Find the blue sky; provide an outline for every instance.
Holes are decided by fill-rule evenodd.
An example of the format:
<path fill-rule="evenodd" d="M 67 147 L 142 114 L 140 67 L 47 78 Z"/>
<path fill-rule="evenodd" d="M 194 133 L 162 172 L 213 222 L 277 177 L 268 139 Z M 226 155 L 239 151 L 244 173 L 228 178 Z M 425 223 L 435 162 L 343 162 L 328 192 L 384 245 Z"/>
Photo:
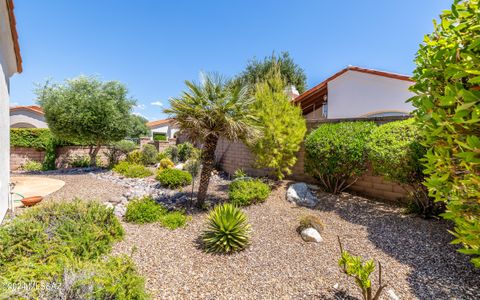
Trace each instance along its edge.
<path fill-rule="evenodd" d="M 197 80 L 200 71 L 217 71 L 231 77 L 243 70 L 248 60 L 255 56 L 261 58 L 275 52 L 287 51 L 306 72 L 309 88 L 348 65 L 354 65 L 406 74 L 412 74 L 414 55 L 425 34 L 432 31 L 432 20 L 451 4 L 452 0 L 321 1 L 317 0 L 281 1 L 277 0 L 209 1 L 100 0 L 64 1 L 44 0 L 40 1 L 16 0 L 15 5 L 24 72 L 11 79 L 11 103 L 25 105 L 35 103 L 34 83 L 41 83 L 48 79 L 59 81 L 81 75 L 98 75 L 105 80 L 119 80 L 128 86 L 131 96 L 137 99 L 139 106 L 134 110 L 152 120 L 164 118 L 160 104 L 167 107 L 169 97 L 176 96 L 184 89 L 184 79 Z"/>

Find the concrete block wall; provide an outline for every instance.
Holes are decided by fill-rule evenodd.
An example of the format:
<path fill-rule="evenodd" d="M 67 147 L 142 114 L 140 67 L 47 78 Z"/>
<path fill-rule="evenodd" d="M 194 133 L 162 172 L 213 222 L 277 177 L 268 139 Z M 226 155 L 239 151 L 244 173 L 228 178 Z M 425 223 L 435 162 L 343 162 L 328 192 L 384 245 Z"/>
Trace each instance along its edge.
<path fill-rule="evenodd" d="M 66 168 L 70 167 L 71 161 L 77 157 L 82 157 L 89 156 L 89 152 L 90 148 L 87 146 L 65 146 L 63 147 L 58 147 L 56 150 L 56 168 Z M 108 147 L 102 146 L 97 156 L 100 159 L 101 163 L 106 165 L 108 162 L 108 157 L 107 155 Z"/>
<path fill-rule="evenodd" d="M 37 150 L 33 148 L 19 147 L 10 147 L 10 170 L 17 170 L 21 168 L 26 161 L 32 161 L 43 162 L 45 155 L 45 151 L 41 150 Z"/>

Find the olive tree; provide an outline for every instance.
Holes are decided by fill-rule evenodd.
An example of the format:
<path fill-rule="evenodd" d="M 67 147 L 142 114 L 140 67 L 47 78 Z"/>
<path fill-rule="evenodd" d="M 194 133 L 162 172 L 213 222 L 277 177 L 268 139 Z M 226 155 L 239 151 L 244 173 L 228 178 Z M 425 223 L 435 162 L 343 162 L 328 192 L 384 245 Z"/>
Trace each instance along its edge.
<path fill-rule="evenodd" d="M 116 81 L 101 82 L 97 77 L 80 76 L 60 84 L 53 84 L 47 83 L 36 90 L 37 100 L 45 114 L 45 118 L 52 133 L 57 137 L 63 140 L 89 145 L 90 165 L 96 167 L 96 157 L 102 145 L 121 140 L 129 133 L 132 118 L 131 112 L 135 102 L 127 96 L 127 88 L 122 84 Z"/>

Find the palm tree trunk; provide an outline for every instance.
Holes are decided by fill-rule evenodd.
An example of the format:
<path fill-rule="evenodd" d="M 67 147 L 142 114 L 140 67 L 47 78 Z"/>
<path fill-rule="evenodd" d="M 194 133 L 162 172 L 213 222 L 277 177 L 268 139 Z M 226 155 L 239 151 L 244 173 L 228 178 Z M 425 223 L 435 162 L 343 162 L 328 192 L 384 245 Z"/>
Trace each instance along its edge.
<path fill-rule="evenodd" d="M 204 146 L 202 157 L 202 168 L 198 192 L 197 197 L 197 204 L 196 202 L 197 207 L 202 208 L 205 202 L 207 194 L 210 177 L 212 172 L 214 168 L 215 152 L 218 140 L 218 137 L 214 136 L 209 136 L 206 140 Z"/>

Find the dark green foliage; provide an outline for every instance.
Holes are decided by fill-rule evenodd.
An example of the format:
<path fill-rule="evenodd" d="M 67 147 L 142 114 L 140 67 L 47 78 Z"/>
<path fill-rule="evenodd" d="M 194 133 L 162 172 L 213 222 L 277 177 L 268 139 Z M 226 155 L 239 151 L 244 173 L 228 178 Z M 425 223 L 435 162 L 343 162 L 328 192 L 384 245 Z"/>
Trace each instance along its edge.
<path fill-rule="evenodd" d="M 248 245 L 250 237 L 250 224 L 248 223 L 247 216 L 240 209 L 229 203 L 226 203 L 221 205 L 217 205 L 210 213 L 207 220 L 207 226 L 202 237 L 206 252 L 221 253 L 231 253 L 242 250 Z"/>
<path fill-rule="evenodd" d="M 239 179 L 232 182 L 229 186 L 229 199 L 231 204 L 238 206 L 247 206 L 253 204 L 264 202 L 268 197 L 271 191 L 270 187 L 268 185 L 257 179 Z"/>
<path fill-rule="evenodd" d="M 424 41 L 416 55 L 417 67 L 414 72 L 415 83 L 411 89 L 417 95 L 410 100 L 416 108 L 415 115 L 427 147 L 426 164 L 426 184 L 432 197 L 437 201 L 446 202 L 446 212 L 443 217 L 455 222 L 455 228 L 452 232 L 456 238 L 453 242 L 464 246 L 462 253 L 473 255 L 472 262 L 476 267 L 480 267 L 480 187 L 480 44 L 479 40 L 480 8 L 478 0 L 467 0 L 465 1 L 454 1 L 451 10 L 444 11 L 440 17 L 440 24 L 434 24 L 434 32 L 425 36 Z"/>
<path fill-rule="evenodd" d="M 147 145 L 144 145 L 141 151 L 142 151 L 142 163 L 145 165 L 152 165 L 156 163 L 157 159 L 158 152 L 155 147 L 156 146 L 149 144 L 145 144 Z"/>
<path fill-rule="evenodd" d="M 123 139 L 127 134 L 131 125 L 131 111 L 135 102 L 127 97 L 127 88 L 117 81 L 102 82 L 95 77 L 80 77 L 66 81 L 62 84 L 47 84 L 36 91 L 39 103 L 44 111 L 46 120 L 52 133 L 60 139 L 72 142 L 79 142 L 92 147 L 90 158 L 91 165 L 95 166 L 97 153 L 102 145 Z"/>
<path fill-rule="evenodd" d="M 150 132 L 150 130 L 146 124 L 148 120 L 141 116 L 136 115 L 132 114 L 130 117 L 130 122 L 128 130 L 127 128 L 127 133 L 125 137 L 126 138 L 138 141 L 140 137 L 148 136 Z"/>
<path fill-rule="evenodd" d="M 178 150 L 178 158 L 180 162 L 184 162 L 188 160 L 191 157 L 194 147 L 191 143 L 187 142 L 180 144 L 177 146 Z"/>
<path fill-rule="evenodd" d="M 142 178 L 150 176 L 153 174 L 149 169 L 142 165 L 130 163 L 126 161 L 122 161 L 113 167 L 113 171 L 114 171 L 127 177 L 132 178 Z"/>
<path fill-rule="evenodd" d="M 367 170 L 367 142 L 373 129 L 377 126 L 371 122 L 343 122 L 339 123 L 327 123 L 321 125 L 307 136 L 305 143 L 305 171 L 317 179 L 325 190 L 336 194 L 344 190 Z"/>
<path fill-rule="evenodd" d="M 306 132 L 306 124 L 302 114 L 301 108 L 293 105 L 284 90 L 285 86 L 285 82 L 280 73 L 280 66 L 275 64 L 271 68 L 270 72 L 266 74 L 264 80 L 255 86 L 255 101 L 253 108 L 261 133 L 259 138 L 248 143 L 252 152 L 255 154 L 255 163 L 256 167 L 270 169 L 276 178 L 282 179 L 291 173 L 291 169 L 297 160 L 297 155 Z"/>
<path fill-rule="evenodd" d="M 154 133 L 153 136 L 153 140 L 156 141 L 166 141 L 167 139 L 166 135 L 164 134 L 158 133 Z"/>
<path fill-rule="evenodd" d="M 0 227 L 0 285 L 15 284 L 47 283 L 56 288 L 46 289 L 39 284 L 32 289 L 10 289 L 2 290 L 2 296 L 6 299 L 53 299 L 60 294 L 69 295 L 71 299 L 147 299 L 143 280 L 137 273 L 132 261 L 126 257 L 104 257 L 110 250 L 112 244 L 123 236 L 123 230 L 113 211 L 100 203 L 75 200 L 67 202 L 51 202 L 30 209 L 17 217 L 11 222 Z"/>
<path fill-rule="evenodd" d="M 379 262 L 379 268 L 378 287 L 377 292 L 373 290 L 372 282 L 370 278 L 371 274 L 375 271 L 375 264 L 373 260 L 364 261 L 362 257 L 358 256 L 353 256 L 348 251 L 344 251 L 339 237 L 338 240 L 340 247 L 341 257 L 338 262 L 339 265 L 344 273 L 355 280 L 356 285 L 361 289 L 363 300 L 376 300 L 380 299 L 382 292 L 386 286 L 382 284 L 382 268 Z"/>
<path fill-rule="evenodd" d="M 167 168 L 161 171 L 157 174 L 156 178 L 162 186 L 172 189 L 185 186 L 191 184 L 192 180 L 192 176 L 188 172 L 176 169 Z"/>
<path fill-rule="evenodd" d="M 157 222 L 167 211 L 162 205 L 157 203 L 150 197 L 144 197 L 144 198 L 133 200 L 128 203 L 127 208 L 125 215 L 125 221 L 140 224 Z"/>
<path fill-rule="evenodd" d="M 172 230 L 186 225 L 188 218 L 183 211 L 169 211 L 150 197 L 144 197 L 142 198 L 133 200 L 128 203 L 125 215 L 125 220 L 132 223 L 141 224 L 159 222 L 162 226 Z"/>
<path fill-rule="evenodd" d="M 423 216 L 428 217 L 441 213 L 442 205 L 433 201 L 428 195 L 426 188 L 423 184 L 424 180 L 424 167 L 422 162 L 426 152 L 426 148 L 421 145 L 422 140 L 418 128 L 413 119 L 408 120 L 393 122 L 382 125 L 375 128 L 371 135 L 368 146 L 369 159 L 375 173 L 395 182 L 407 185 L 411 188 L 413 200 Z"/>
<path fill-rule="evenodd" d="M 49 129 L 37 128 L 11 128 L 10 131 L 10 145 L 13 147 L 21 147 L 34 148 L 38 150 L 46 150 L 53 137 Z"/>
<path fill-rule="evenodd" d="M 107 153 L 109 167 L 112 167 L 118 163 L 120 158 L 123 156 L 127 156 L 129 152 L 133 151 L 137 148 L 137 144 L 132 141 L 128 140 L 121 140 L 110 145 L 110 146 Z"/>
<path fill-rule="evenodd" d="M 265 57 L 262 61 L 255 58 L 249 61 L 246 68 L 234 81 L 235 84 L 242 85 L 247 85 L 251 87 L 251 93 L 254 94 L 254 88 L 256 84 L 262 82 L 267 78 L 269 73 L 276 65 L 280 66 L 280 71 L 282 76 L 285 80 L 287 85 L 294 85 L 301 94 L 307 89 L 306 76 L 304 70 L 296 64 L 290 56 L 288 52 L 282 52 L 279 56 L 272 54 L 271 56 Z"/>

